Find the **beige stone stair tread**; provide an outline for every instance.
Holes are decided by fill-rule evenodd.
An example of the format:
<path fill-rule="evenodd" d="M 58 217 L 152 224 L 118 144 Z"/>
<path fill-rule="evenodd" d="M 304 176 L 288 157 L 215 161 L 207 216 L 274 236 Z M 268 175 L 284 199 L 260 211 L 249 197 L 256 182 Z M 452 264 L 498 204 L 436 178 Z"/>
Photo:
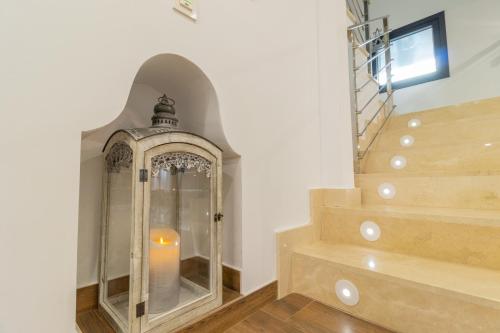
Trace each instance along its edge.
<path fill-rule="evenodd" d="M 458 174 L 452 173 L 448 174 L 444 174 L 437 172 L 427 172 L 423 172 L 401 173 L 389 173 L 385 172 L 381 173 L 363 173 L 355 174 L 355 179 L 388 179 L 386 180 L 395 179 L 416 179 L 420 178 L 451 179 L 492 179 L 493 182 L 500 177 L 500 174 L 493 173 L 491 174 Z"/>
<path fill-rule="evenodd" d="M 407 177 L 456 177 L 493 176 L 500 176 L 500 168 L 499 170 L 481 171 L 472 171 L 464 172 L 452 170 L 450 171 L 443 170 L 429 171 L 422 172 L 420 171 L 412 171 L 406 172 L 403 170 L 396 170 L 400 172 L 365 172 L 355 174 L 357 175 L 381 175 Z"/>
<path fill-rule="evenodd" d="M 396 127 L 403 125 L 403 126 L 411 119 L 418 118 L 427 123 L 438 123 L 443 122 L 447 123 L 451 121 L 458 120 L 476 118 L 495 118 L 500 117 L 500 97 L 496 97 L 490 99 L 468 102 L 456 105 L 444 106 L 433 109 L 423 110 L 399 115 L 392 117 L 395 121 L 390 125 L 396 125 Z"/>
<path fill-rule="evenodd" d="M 489 142 L 449 144 L 445 144 L 437 146 L 417 147 L 406 148 L 398 147 L 380 147 L 375 151 L 370 151 L 361 164 L 361 174 L 388 173 L 395 174 L 407 174 L 460 175 L 496 175 L 500 174 L 500 141 L 491 141 Z M 402 156 L 406 158 L 407 163 L 405 168 L 397 170 L 391 166 L 391 159 L 396 156 Z"/>
<path fill-rule="evenodd" d="M 447 122 L 431 122 L 425 123 L 423 120 L 421 126 L 416 128 L 408 128 L 407 126 L 399 127 L 389 127 L 383 130 L 386 136 L 393 135 L 398 137 L 409 134 L 415 136 L 422 135 L 429 135 L 428 138 L 431 139 L 436 135 L 441 133 L 447 135 L 452 135 L 457 132 L 464 136 L 467 135 L 465 142 L 479 142 L 483 141 L 482 137 L 479 135 L 486 131 L 485 133 L 497 134 L 499 133 L 493 131 L 500 123 L 500 113 L 494 117 L 477 117 L 466 119 L 461 119 L 451 120 Z M 440 142 L 436 142 L 436 144 L 441 144 Z M 475 139 L 477 135 L 479 139 Z"/>
<path fill-rule="evenodd" d="M 466 178 L 477 179 L 486 177 L 493 178 L 500 176 L 497 174 L 453 174 L 455 173 L 447 174 L 437 174 L 434 172 L 423 172 L 413 173 L 389 173 L 385 172 L 381 173 L 363 173 L 355 174 L 355 177 L 363 177 L 386 178 L 388 179 L 393 178 Z"/>
<path fill-rule="evenodd" d="M 429 177 L 433 177 L 435 176 L 434 172 L 421 171 L 423 172 L 406 174 L 400 173 L 377 172 L 369 173 L 359 173 L 354 176 L 359 177 L 364 177 L 368 176 L 381 177 L 408 178 Z M 488 177 L 491 175 L 464 175 L 458 174 L 456 175 L 449 175 L 450 178 L 457 177 Z M 449 177 L 446 175 L 440 175 L 440 177 Z M 491 176 L 495 176 L 497 175 L 493 175 Z"/>
<path fill-rule="evenodd" d="M 394 206 L 384 205 L 361 205 L 363 206 L 350 208 L 338 207 L 332 207 L 332 209 L 352 210 L 361 210 L 375 213 L 378 215 L 386 215 L 396 217 L 418 216 L 424 218 L 435 218 L 447 223 L 457 223 L 470 224 L 500 227 L 500 210 L 465 209 L 430 207 Z"/>
<path fill-rule="evenodd" d="M 412 130 L 416 130 L 424 126 L 445 127 L 463 123 L 473 123 L 478 122 L 482 123 L 490 121 L 496 121 L 500 120 L 500 110 L 496 113 L 486 114 L 479 114 L 476 116 L 471 116 L 460 118 L 453 118 L 441 121 L 429 120 L 422 119 L 423 117 L 417 112 L 408 117 L 409 114 L 405 114 L 404 116 L 395 116 L 393 118 L 404 117 L 404 120 L 395 119 L 398 124 L 393 124 L 392 126 L 388 126 L 386 132 L 398 131 L 408 129 Z M 422 125 L 417 128 L 408 128 L 407 124 L 410 119 L 419 119 L 422 121 Z"/>
<path fill-rule="evenodd" d="M 411 283 L 432 292 L 466 299 L 475 303 L 500 309 L 500 271 L 491 270 L 450 263 L 418 257 L 393 253 L 349 245 L 334 245 L 323 242 L 316 242 L 296 249 L 295 253 L 306 256 L 312 257 L 332 263 L 362 270 L 361 274 L 383 275 L 383 279 L 396 279 L 400 282 Z M 376 268 L 368 268 L 368 260 L 375 260 Z"/>
<path fill-rule="evenodd" d="M 474 149 L 485 148 L 484 144 L 488 144 L 491 148 L 500 146 L 500 140 L 491 140 L 487 142 L 483 141 L 477 142 L 469 142 L 451 143 L 441 144 L 438 146 L 410 147 L 406 147 L 398 146 L 394 148 L 390 148 L 386 150 L 382 147 L 374 153 L 384 153 L 391 152 L 395 154 L 402 154 L 410 152 L 413 153 L 433 152 L 437 150 L 443 150 L 441 149 L 450 150 L 467 150 Z M 484 150 L 491 150 L 489 148 Z"/>
<path fill-rule="evenodd" d="M 422 126 L 415 128 L 409 128 L 404 126 L 400 126 L 384 129 L 383 135 L 379 138 L 373 151 L 385 151 L 400 148 L 400 139 L 406 135 L 414 136 L 415 142 L 408 150 L 426 147 L 433 147 L 445 145 L 466 144 L 483 144 L 495 141 L 500 141 L 500 133 L 497 128 L 500 128 L 500 111 L 499 116 L 492 118 L 477 118 L 465 119 L 447 122 L 433 123 L 428 123 L 422 122 Z"/>
<path fill-rule="evenodd" d="M 500 174 L 457 174 L 453 173 L 447 174 L 442 174 L 438 172 L 425 172 L 403 173 L 390 173 L 385 172 L 381 173 L 363 173 L 355 174 L 355 180 L 368 179 L 372 179 L 389 181 L 393 180 L 396 181 L 399 179 L 406 179 L 414 181 L 421 179 L 434 179 L 438 181 L 441 180 L 445 181 L 454 180 L 460 181 L 461 180 L 468 180 L 472 181 L 477 180 L 487 180 L 489 179 L 493 182 L 500 180 Z"/>

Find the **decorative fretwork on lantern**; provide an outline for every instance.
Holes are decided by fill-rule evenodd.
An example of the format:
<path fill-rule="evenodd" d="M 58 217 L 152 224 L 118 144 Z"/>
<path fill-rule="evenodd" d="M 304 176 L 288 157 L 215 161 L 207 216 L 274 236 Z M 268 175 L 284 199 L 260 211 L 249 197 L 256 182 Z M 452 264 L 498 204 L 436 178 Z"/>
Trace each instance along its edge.
<path fill-rule="evenodd" d="M 104 148 L 105 166 L 102 242 L 99 305 L 111 324 L 121 333 L 170 332 L 222 304 L 221 222 L 221 168 L 222 154 L 219 148 L 207 140 L 194 134 L 176 130 L 178 123 L 173 100 L 163 94 L 154 108 L 153 127 L 119 130 L 110 137 Z M 204 269 L 193 269 L 193 263 Z"/>

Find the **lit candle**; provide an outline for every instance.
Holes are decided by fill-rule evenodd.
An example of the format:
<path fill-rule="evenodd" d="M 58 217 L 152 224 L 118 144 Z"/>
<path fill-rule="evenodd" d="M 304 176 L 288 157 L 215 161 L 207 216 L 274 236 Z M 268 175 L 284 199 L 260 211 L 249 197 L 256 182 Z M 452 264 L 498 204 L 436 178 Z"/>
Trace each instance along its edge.
<path fill-rule="evenodd" d="M 180 238 L 178 233 L 172 229 L 166 228 L 152 229 L 150 235 L 149 293 L 149 313 L 154 314 L 164 313 L 172 309 L 179 303 L 180 283 Z"/>

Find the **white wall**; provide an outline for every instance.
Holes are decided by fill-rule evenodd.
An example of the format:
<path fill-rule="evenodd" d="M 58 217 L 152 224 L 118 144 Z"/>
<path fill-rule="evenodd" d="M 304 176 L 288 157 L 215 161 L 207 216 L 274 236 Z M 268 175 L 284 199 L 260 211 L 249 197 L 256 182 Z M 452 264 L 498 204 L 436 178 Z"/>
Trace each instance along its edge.
<path fill-rule="evenodd" d="M 500 75 L 500 20 L 498 16 L 500 12 L 500 2 L 496 0 L 421 0 L 417 2 L 408 0 L 371 0 L 370 13 L 371 18 L 389 14 L 391 27 L 396 28 L 445 10 L 448 46 L 451 77 L 403 89 L 397 91 L 395 97 L 398 112 L 405 113 L 492 97 L 500 95 L 498 87 L 498 79 Z"/>
<path fill-rule="evenodd" d="M 223 163 L 223 211 L 224 215 L 223 228 L 223 249 L 231 249 L 229 250 L 223 250 L 223 264 L 234 268 L 241 269 L 242 265 L 242 235 L 241 231 L 242 227 L 241 194 L 242 194 L 241 181 L 241 162 L 240 158 L 235 158 L 231 159 L 225 159 Z"/>
<path fill-rule="evenodd" d="M 321 144 L 321 183 L 322 187 L 350 188 L 354 187 L 353 170 L 353 157 L 350 96 L 349 84 L 345 81 L 349 76 L 349 64 L 347 44 L 347 26 L 352 24 L 346 14 L 346 4 L 338 1 L 318 1 L 318 58 L 319 80 L 319 97 Z"/>
<path fill-rule="evenodd" d="M 0 259 L 3 267 L 0 277 L 0 332 L 12 333 L 31 332 L 70 332 L 74 330 L 74 311 L 76 283 L 78 196 L 81 132 L 106 125 L 119 115 L 125 104 L 136 73 L 143 62 L 156 54 L 169 53 L 181 54 L 201 67 L 213 83 L 218 95 L 222 123 L 229 142 L 241 156 L 242 194 L 241 198 L 243 291 L 249 292 L 275 279 L 274 250 L 274 229 L 307 223 L 308 217 L 308 187 L 321 186 L 319 173 L 320 157 L 319 73 L 318 60 L 318 23 L 316 6 L 296 0 L 199 1 L 199 21 L 195 24 L 174 12 L 168 0 L 137 1 L 111 0 L 65 1 L 3 0 L 0 15 L 0 105 L 2 134 L 0 172 L 5 176 L 0 192 L 2 215 L 0 225 Z M 346 17 L 344 0 L 334 0 L 337 5 L 330 14 L 333 21 Z M 342 53 L 345 35 L 335 31 L 330 40 Z M 340 74 L 338 80 L 331 83 L 330 92 L 348 82 Z M 340 131 L 331 137 L 335 145 L 344 140 Z M 331 184 L 349 182 L 340 177 Z M 339 163 L 351 163 L 338 156 Z"/>

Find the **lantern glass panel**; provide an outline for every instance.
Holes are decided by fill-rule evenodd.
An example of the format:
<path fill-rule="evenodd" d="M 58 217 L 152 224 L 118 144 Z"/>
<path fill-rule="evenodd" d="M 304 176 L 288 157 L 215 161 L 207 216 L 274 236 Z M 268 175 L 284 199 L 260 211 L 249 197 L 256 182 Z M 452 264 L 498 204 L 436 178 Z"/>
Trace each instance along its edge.
<path fill-rule="evenodd" d="M 149 321 L 191 304 L 214 293 L 215 284 L 211 282 L 214 272 L 212 243 L 213 241 L 213 217 L 214 213 L 213 182 L 213 176 L 210 168 L 206 168 L 211 163 L 203 158 L 191 153 L 175 152 L 165 154 L 163 161 L 172 161 L 164 163 L 152 171 L 149 199 L 149 284 L 148 311 Z M 200 166 L 199 162 L 204 163 L 204 168 Z"/>
<path fill-rule="evenodd" d="M 107 228 L 105 280 L 105 290 L 104 294 L 105 300 L 117 318 L 119 318 L 123 325 L 127 323 L 129 318 L 129 286 L 130 262 L 132 211 L 132 167 L 123 167 L 108 172 L 107 177 L 108 182 L 107 191 L 108 208 L 107 213 Z"/>
<path fill-rule="evenodd" d="M 99 305 L 106 319 L 118 333 L 145 333 L 163 331 L 173 331 L 222 305 L 222 197 L 221 193 L 222 169 L 222 151 L 203 138 L 184 132 L 176 132 L 155 128 L 120 130 L 111 136 L 104 148 L 105 165 L 101 259 L 99 294 Z"/>

